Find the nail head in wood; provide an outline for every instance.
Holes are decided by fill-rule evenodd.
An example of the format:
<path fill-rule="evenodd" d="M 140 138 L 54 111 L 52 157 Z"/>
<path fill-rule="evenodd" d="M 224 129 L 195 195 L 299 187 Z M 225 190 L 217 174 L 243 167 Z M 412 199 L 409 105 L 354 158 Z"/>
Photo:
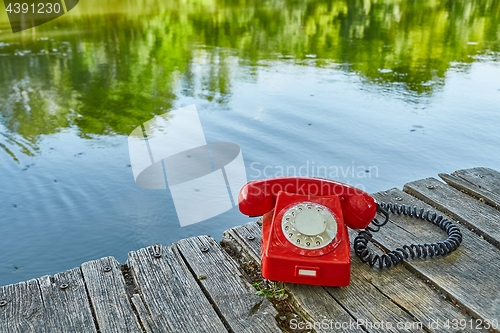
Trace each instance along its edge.
<path fill-rule="evenodd" d="M 207 247 L 203 247 L 199 249 L 202 251 L 200 252 L 208 252 L 209 250 L 209 248 Z"/>
<path fill-rule="evenodd" d="M 429 189 L 433 189 L 436 188 L 432 185 L 427 185 L 427 188 Z"/>
<path fill-rule="evenodd" d="M 256 238 L 252 235 L 248 235 L 247 238 L 249 240 L 253 240 Z"/>
<path fill-rule="evenodd" d="M 109 272 L 113 269 L 109 266 L 106 266 L 103 268 L 104 272 Z"/>
<path fill-rule="evenodd" d="M 60 289 L 63 290 L 67 289 L 69 286 L 69 285 L 65 283 L 60 285 Z"/>
<path fill-rule="evenodd" d="M 160 258 L 161 257 L 161 253 L 157 252 L 154 252 L 153 255 L 154 258 Z"/>
<path fill-rule="evenodd" d="M 2 307 L 6 305 L 7 305 L 7 301 L 5 300 L 0 300 L 0 307 Z"/>

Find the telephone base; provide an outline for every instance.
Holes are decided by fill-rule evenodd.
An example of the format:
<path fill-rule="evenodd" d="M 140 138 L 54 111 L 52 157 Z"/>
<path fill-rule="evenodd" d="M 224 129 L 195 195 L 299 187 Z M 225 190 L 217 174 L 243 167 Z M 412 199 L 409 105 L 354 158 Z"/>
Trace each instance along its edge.
<path fill-rule="evenodd" d="M 261 269 L 263 277 L 270 280 L 292 283 L 325 286 L 347 286 L 350 281 L 350 268 L 351 262 L 349 237 L 343 218 L 340 198 L 334 195 L 321 197 L 306 196 L 281 192 L 277 195 L 276 208 L 263 216 L 261 252 Z M 314 249 L 300 247 L 293 243 L 284 235 L 281 222 L 286 211 L 291 207 L 304 202 L 311 202 L 326 207 L 336 222 L 336 228 L 334 238 L 325 246 Z M 291 216 L 299 216 L 299 213 Z"/>
<path fill-rule="evenodd" d="M 304 256 L 287 254 L 282 256 L 278 254 L 269 255 L 264 252 L 261 255 L 261 266 L 262 276 L 269 280 L 301 284 L 305 284 L 323 286 L 347 286 L 350 282 L 350 264 L 351 266 L 350 254 L 342 258 L 334 253 L 324 256 L 316 257 L 314 261 L 308 260 L 304 260 Z M 337 248 L 337 252 L 350 253 L 349 242 L 342 242 Z"/>

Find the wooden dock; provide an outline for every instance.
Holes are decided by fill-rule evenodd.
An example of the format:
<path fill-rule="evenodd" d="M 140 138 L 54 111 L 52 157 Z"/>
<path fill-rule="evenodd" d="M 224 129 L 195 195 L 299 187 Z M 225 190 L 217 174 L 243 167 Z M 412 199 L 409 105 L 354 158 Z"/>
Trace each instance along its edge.
<path fill-rule="evenodd" d="M 227 230 L 221 243 L 207 236 L 184 239 L 170 246 L 156 245 L 129 253 L 127 263 L 122 265 L 110 257 L 84 263 L 80 267 L 58 274 L 0 287 L 0 332 L 227 332 L 500 332 L 500 172 L 485 168 L 474 168 L 441 175 L 443 182 L 431 177 L 406 184 L 403 191 L 396 189 L 375 193 L 376 200 L 410 204 L 444 213 L 459 223 L 464 239 L 458 250 L 445 257 L 409 260 L 394 268 L 380 270 L 364 264 L 352 253 L 351 285 L 340 288 L 275 283 L 262 280 L 259 269 L 260 225 L 254 222 Z M 446 238 L 445 232 L 426 222 L 391 214 L 391 221 L 373 238 L 379 248 L 392 249 L 406 243 L 439 241 Z M 352 240 L 356 232 L 350 231 Z"/>

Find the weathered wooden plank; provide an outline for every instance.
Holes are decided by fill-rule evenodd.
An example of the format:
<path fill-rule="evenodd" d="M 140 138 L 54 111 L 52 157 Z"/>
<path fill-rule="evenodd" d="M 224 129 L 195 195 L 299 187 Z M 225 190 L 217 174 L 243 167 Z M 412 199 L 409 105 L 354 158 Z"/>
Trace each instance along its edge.
<path fill-rule="evenodd" d="M 408 183 L 404 186 L 404 190 L 408 193 L 429 204 L 467 226 L 473 231 L 481 236 L 500 249 L 500 230 L 498 221 L 500 221 L 500 211 L 469 196 L 433 178 L 428 178 Z"/>
<path fill-rule="evenodd" d="M 287 284 L 286 289 L 291 292 L 292 296 L 301 300 L 297 305 L 308 314 L 312 311 L 311 321 L 319 321 L 326 320 L 326 326 L 330 325 L 331 318 L 337 323 L 360 320 L 359 323 L 375 324 L 384 321 L 397 328 L 398 323 L 402 324 L 400 330 L 418 331 L 422 328 L 435 332 L 457 332 L 451 327 L 445 327 L 444 324 L 447 320 L 468 321 L 472 319 L 449 301 L 445 300 L 440 293 L 407 270 L 403 265 L 387 270 L 374 269 L 363 263 L 352 253 L 352 281 L 348 288 L 327 288 L 334 300 L 325 297 L 320 287 Z M 240 236 L 239 245 L 245 248 L 252 260 L 260 262 L 260 227 L 254 223 L 249 223 L 244 226 L 231 229 L 225 232 L 225 240 L 236 237 L 227 234 L 236 232 Z M 340 319 L 329 315 L 330 309 L 339 303 L 355 317 Z M 387 301 L 393 302 L 403 311 L 409 314 L 411 318 L 394 316 L 398 311 L 387 305 Z M 478 330 L 467 328 L 462 332 L 487 332 L 487 330 Z M 351 241 L 358 233 L 350 231 Z M 390 307 L 388 314 L 382 314 L 386 307 Z M 383 253 L 373 246 L 374 251 L 380 254 Z M 372 315 L 367 316 L 365 312 L 372 311 Z M 250 241 L 247 237 L 254 238 Z"/>
<path fill-rule="evenodd" d="M 433 288 L 424 281 L 413 274 L 402 265 L 386 269 L 371 268 L 369 265 L 361 263 L 358 257 L 352 252 L 353 261 L 351 274 L 354 276 L 363 276 L 366 281 L 374 286 L 389 299 L 414 317 L 415 321 L 405 322 L 401 324 L 408 327 L 421 325 L 431 332 L 456 332 L 457 330 L 450 326 L 446 327 L 444 323 L 453 321 L 460 322 L 469 322 L 473 319 L 450 301 L 445 299 L 441 293 Z M 485 329 L 477 329 L 468 326 L 460 332 L 490 332 Z M 374 246 L 368 245 L 373 252 L 380 255 L 385 253 Z M 377 304 L 369 295 L 365 295 L 365 302 L 372 304 Z M 356 231 L 350 230 L 351 244 L 357 234 Z"/>
<path fill-rule="evenodd" d="M 500 196 L 500 172 L 489 168 L 483 167 L 478 167 L 476 168 L 460 170 L 453 172 L 453 175 L 460 177 L 479 187 L 496 194 Z"/>
<path fill-rule="evenodd" d="M 396 326 L 398 322 L 404 323 L 413 321 L 412 317 L 403 311 L 366 279 L 362 276 L 354 274 L 351 277 L 351 283 L 348 288 L 326 288 L 311 286 L 291 284 L 285 284 L 286 290 L 290 292 L 301 312 L 305 312 L 313 323 L 318 324 L 317 331 L 327 331 L 331 329 L 339 330 L 343 329 L 347 331 L 361 329 L 361 324 L 367 331 L 388 332 L 393 331 L 393 328 L 387 326 L 367 327 L 372 323 L 390 323 Z M 240 246 L 247 249 L 254 260 L 260 255 L 260 227 L 255 224 L 248 224 L 243 227 L 236 227 L 226 232 L 226 239 L 230 232 L 239 236 Z M 415 327 L 408 329 L 403 328 L 399 331 L 423 332 L 423 328 Z M 353 264 L 360 266 L 362 262 L 353 262 Z M 350 324 L 343 327 L 334 325 L 342 325 L 342 323 Z M 378 304 L 374 308 L 371 304 Z"/>
<path fill-rule="evenodd" d="M 291 328 L 300 325 L 319 323 L 324 320 L 334 319 L 338 322 L 343 322 L 348 323 L 354 319 L 322 288 L 314 286 L 287 284 L 287 291 L 293 299 L 291 300 L 297 308 L 299 312 L 305 315 L 306 320 L 299 319 L 297 322 L 290 322 Z M 239 248 L 240 252 L 239 255 L 247 256 L 247 260 L 256 262 L 260 264 L 260 249 L 261 229 L 258 223 L 253 222 L 224 231 L 223 242 L 235 248 Z M 336 332 L 353 332 L 357 331 L 355 328 L 341 327 Z M 327 328 L 315 327 L 316 332 L 332 332 Z"/>
<path fill-rule="evenodd" d="M 28 281 L 4 286 L 0 288 L 0 333 L 21 332 L 42 332 L 45 322 L 45 310 L 38 283 L 36 278 Z"/>
<path fill-rule="evenodd" d="M 490 205 L 496 208 L 500 207 L 500 198 L 488 191 L 478 187 L 459 177 L 452 175 L 440 173 L 439 176 L 442 179 L 448 184 L 453 187 L 459 190 L 472 196 L 477 199 Z"/>
<path fill-rule="evenodd" d="M 91 308 L 80 268 L 74 268 L 74 269 L 54 275 L 54 277 L 44 276 L 38 279 L 38 283 L 40 288 L 42 298 L 46 313 L 44 326 L 46 332 L 58 332 L 85 333 L 98 332 L 94 322 Z"/>
<path fill-rule="evenodd" d="M 461 228 L 463 235 L 463 242 L 458 250 L 443 258 L 431 258 L 410 260 L 406 262 L 407 267 L 429 280 L 440 290 L 463 306 L 475 317 L 485 320 L 491 320 L 500 318 L 500 296 L 497 291 L 500 286 L 498 278 L 500 271 L 500 252 L 495 247 L 465 228 Z M 427 222 L 402 216 L 392 215 L 391 220 L 374 238 L 380 245 L 387 249 L 393 249 L 403 244 L 431 242 L 446 239 L 446 234 L 437 227 Z M 432 207 L 397 189 L 387 191 L 374 194 L 378 201 L 404 203 L 432 210 Z"/>
<path fill-rule="evenodd" d="M 151 324 L 153 332 L 224 332 L 226 329 L 181 258 L 177 250 L 171 247 L 156 246 L 129 253 L 128 264 L 133 275 L 140 297 L 151 316 Z"/>
<path fill-rule="evenodd" d="M 200 284 L 228 325 L 233 332 L 281 332 L 276 322 L 275 318 L 277 311 L 266 298 L 255 294 L 255 288 L 241 276 L 237 264 L 222 248 L 215 240 L 207 236 L 201 236 L 181 240 L 176 245 L 191 270 L 198 279 Z"/>
<path fill-rule="evenodd" d="M 112 257 L 107 257 L 101 259 L 87 262 L 81 265 L 81 268 L 86 285 L 88 294 L 93 307 L 96 320 L 99 328 L 101 332 L 142 332 L 140 324 L 134 313 L 127 294 L 125 281 L 121 272 L 120 264 Z"/>
<path fill-rule="evenodd" d="M 261 231 L 261 227 L 255 222 L 250 222 L 240 226 L 239 226 L 226 230 L 223 234 L 223 242 L 227 241 L 231 244 L 236 244 L 241 246 L 244 251 L 242 254 L 248 255 L 250 259 L 256 262 L 260 263 L 260 249 Z"/>
<path fill-rule="evenodd" d="M 450 185 L 458 189 L 474 196 L 500 210 L 500 172 L 487 168 L 474 168 L 472 169 L 459 170 L 454 172 L 450 175 L 446 174 L 438 174 L 442 179 Z"/>
<path fill-rule="evenodd" d="M 362 325 L 367 332 L 425 332 L 424 328 L 425 324 L 422 323 L 422 327 L 415 325 L 410 325 L 415 321 L 407 312 L 400 308 L 385 295 L 380 292 L 373 284 L 362 275 L 358 274 L 352 274 L 350 283 L 348 287 L 338 288 L 327 287 L 326 288 L 335 300 L 339 303 L 354 317 L 356 322 Z"/>
<path fill-rule="evenodd" d="M 372 282 L 373 275 L 369 273 L 370 268 L 357 259 L 351 247 L 351 280 L 348 287 L 340 288 L 325 287 L 325 288 L 339 304 L 349 312 L 355 319 L 358 323 L 363 324 L 364 329 L 370 332 L 424 332 L 427 325 L 426 321 L 422 322 L 421 327 L 411 315 L 400 307 L 377 288 Z M 359 273 L 364 270 L 365 275 Z M 382 326 L 381 323 L 387 323 Z"/>
<path fill-rule="evenodd" d="M 144 329 L 146 333 L 153 333 L 153 329 L 155 326 L 152 320 L 151 315 L 147 310 L 139 294 L 133 294 L 131 298 L 132 303 L 140 319 Z"/>

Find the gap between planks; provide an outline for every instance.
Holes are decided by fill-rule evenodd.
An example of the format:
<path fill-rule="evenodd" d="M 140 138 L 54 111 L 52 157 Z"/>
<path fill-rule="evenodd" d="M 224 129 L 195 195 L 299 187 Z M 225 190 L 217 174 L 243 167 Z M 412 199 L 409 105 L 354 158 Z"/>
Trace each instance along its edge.
<path fill-rule="evenodd" d="M 66 331 L 71 332 L 81 332 L 82 327 L 86 327 L 88 332 L 109 331 L 105 329 L 107 325 L 103 325 L 104 321 L 99 317 L 103 310 L 99 308 L 98 304 L 94 302 L 96 296 L 91 296 L 93 293 L 92 278 L 87 281 L 84 266 L 90 263 L 96 263 L 109 258 L 115 259 L 111 257 L 108 257 L 85 263 L 81 267 L 65 272 L 56 274 L 52 277 L 47 276 L 17 284 L 32 292 L 33 301 L 37 304 L 42 305 L 39 313 L 33 312 L 26 314 L 32 318 L 35 317 L 35 320 L 41 320 L 48 328 L 52 327 L 56 328 L 53 316 L 47 317 L 46 311 L 55 305 L 63 299 L 60 294 L 61 290 L 58 290 L 58 285 L 63 284 L 66 279 L 75 282 L 74 286 L 70 284 L 70 288 L 66 291 L 75 291 L 72 287 L 76 288 L 80 298 L 82 299 L 82 285 L 84 292 L 85 298 L 88 304 L 88 308 L 79 311 L 76 309 L 55 309 L 54 314 L 61 316 L 66 317 L 65 321 L 69 321 Z M 132 295 L 127 291 L 125 279 L 122 290 L 126 296 L 126 303 L 130 307 L 132 315 L 137 321 L 137 327 L 132 326 L 130 331 L 145 332 L 153 332 L 151 321 L 146 319 L 151 315 L 150 309 L 146 308 L 144 302 L 139 294 L 135 293 Z M 387 284 L 380 283 L 384 279 L 378 280 L 371 280 L 371 274 L 366 275 L 363 270 L 359 271 L 358 267 L 353 267 L 353 272 L 356 271 L 356 273 L 364 276 L 375 289 L 393 302 L 403 310 L 412 315 L 415 313 L 414 307 L 410 313 L 405 307 L 416 305 L 410 303 L 406 300 L 399 299 L 398 297 L 394 298 L 394 295 L 401 291 L 391 284 L 391 279 L 385 281 Z M 486 202 L 493 204 L 497 203 L 497 193 L 490 189 L 486 190 L 468 180 L 460 185 L 464 187 L 466 186 L 474 188 L 468 192 L 479 197 L 490 198 Z M 348 306 L 344 305 L 344 300 L 342 298 L 342 292 L 338 292 L 336 288 L 324 288 L 337 303 L 346 311 L 349 316 L 353 317 L 353 313 Z M 424 271 L 415 266 L 411 263 L 404 265 L 424 279 L 428 277 Z M 80 323 L 85 324 L 77 328 L 72 321 L 75 314 L 82 315 Z M 459 177 L 454 175 L 457 179 L 453 179 L 454 183 L 450 180 L 451 176 L 447 178 L 442 176 L 450 185 L 456 184 L 463 179 L 457 180 Z M 116 262 L 118 266 L 118 274 L 124 278 L 125 273 L 121 269 L 120 265 Z M 493 239 L 486 239 L 492 244 L 498 246 L 494 241 L 499 240 L 496 235 Z M 197 282 L 201 290 L 205 292 L 205 297 L 209 298 L 199 280 Z M 23 327 L 23 332 L 29 332 L 29 329 L 21 323 L 17 323 Z M 447 212 L 453 214 L 453 207 L 446 206 Z M 194 269 L 190 267 L 190 273 L 193 278 L 196 278 Z M 181 257 L 185 265 L 189 266 L 189 263 L 184 256 Z M 484 224 L 475 229 L 488 228 L 488 225 Z M 454 293 L 444 290 L 442 290 L 451 296 L 455 297 Z M 402 274 L 394 269 L 391 275 L 393 279 L 395 273 Z M 476 237 L 470 236 L 476 242 L 482 243 Z M 308 286 L 303 289 L 308 290 L 313 294 L 313 291 Z M 89 325 L 89 318 L 91 318 L 94 325 Z M 402 229 L 407 233 L 411 233 L 411 230 Z M 253 258 L 258 260 L 258 256 L 254 253 Z M 412 182 L 408 184 L 417 183 L 425 180 Z M 440 288 L 443 286 L 438 283 L 436 287 Z M 412 187 L 407 184 L 405 190 Z M 390 191 L 378 194 L 382 196 Z M 2 290 L 13 285 L 2 287 Z M 290 286 L 291 290 L 297 286 Z M 457 298 L 458 301 L 462 302 L 461 298 Z M 300 307 L 300 298 L 297 303 Z M 0 326 L 0 332 L 3 332 L 1 325 Z M 462 218 L 462 220 L 467 222 L 467 219 Z M 424 194 L 421 198 L 427 198 Z M 226 321 L 226 329 L 228 329 L 228 325 Z M 432 204 L 435 200 L 431 201 L 428 202 Z M 484 313 L 478 317 L 483 317 Z M 460 189 L 459 185 L 455 187 Z M 349 300 L 350 296 L 345 298 Z M 81 279 L 77 276 L 80 274 Z M 394 195 L 398 195 L 398 191 Z M 218 313 L 220 318 L 221 313 Z M 83 280 L 83 286 L 81 283 Z M 468 173 L 474 175 L 473 173 Z"/>
<path fill-rule="evenodd" d="M 322 287 L 302 286 L 285 284 L 292 297 L 311 320 L 320 320 L 324 315 L 342 320 L 340 315 L 331 316 L 337 304 L 355 319 L 364 318 L 362 307 L 375 301 L 372 297 L 365 296 L 374 294 L 363 289 L 370 283 L 381 294 L 411 316 L 421 322 L 426 323 L 439 320 L 443 322 L 449 319 L 468 321 L 473 319 L 464 313 L 449 301 L 442 298 L 437 290 L 427 283 L 413 274 L 413 270 L 408 270 L 401 265 L 390 270 L 381 270 L 373 269 L 362 263 L 354 256 L 352 266 L 352 273 L 351 286 L 344 288 L 337 288 L 325 287 L 332 297 L 329 301 L 323 301 Z M 223 240 L 229 243 L 237 243 L 248 260 L 260 262 L 260 228 L 253 222 L 248 224 L 230 229 L 225 232 Z M 361 295 L 365 295 L 364 304 L 352 304 Z M 252 241 L 247 240 L 249 236 L 255 237 Z M 366 309 L 363 311 L 373 311 L 373 309 Z M 438 332 L 445 331 L 442 327 Z M 321 303 L 326 305 L 321 307 Z M 452 332 L 451 327 L 448 331 Z"/>

